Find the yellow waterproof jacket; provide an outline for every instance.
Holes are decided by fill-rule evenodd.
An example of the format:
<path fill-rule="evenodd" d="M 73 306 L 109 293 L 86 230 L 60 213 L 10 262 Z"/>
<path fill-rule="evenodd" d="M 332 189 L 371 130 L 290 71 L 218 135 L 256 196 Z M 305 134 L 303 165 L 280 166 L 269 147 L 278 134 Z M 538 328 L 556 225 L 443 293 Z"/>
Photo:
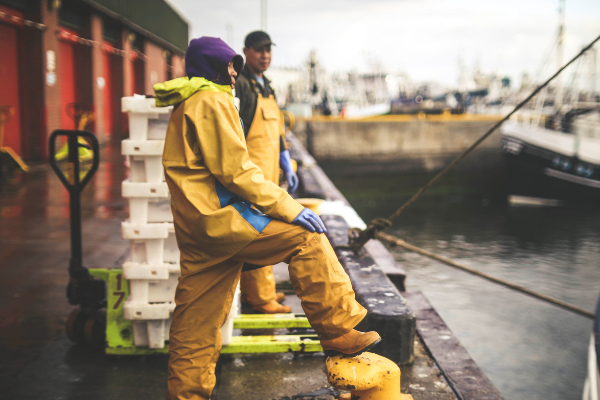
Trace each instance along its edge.
<path fill-rule="evenodd" d="M 168 127 L 163 156 L 166 180 L 171 194 L 171 204 L 174 220 L 176 237 L 181 254 L 181 266 L 183 274 L 193 273 L 228 259 L 250 243 L 274 217 L 289 223 L 302 211 L 303 207 L 284 191 L 272 182 L 266 181 L 261 170 L 249 158 L 241 123 L 231 95 L 224 91 L 200 90 L 174 108 Z"/>

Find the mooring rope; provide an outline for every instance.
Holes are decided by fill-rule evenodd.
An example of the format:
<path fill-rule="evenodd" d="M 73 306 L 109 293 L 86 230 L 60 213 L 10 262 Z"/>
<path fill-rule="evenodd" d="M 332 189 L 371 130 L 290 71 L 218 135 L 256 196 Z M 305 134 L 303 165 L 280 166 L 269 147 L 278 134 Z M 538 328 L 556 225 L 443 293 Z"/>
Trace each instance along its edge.
<path fill-rule="evenodd" d="M 349 246 L 356 252 L 360 250 L 368 240 L 374 238 L 377 232 L 392 226 L 392 221 L 395 219 L 412 204 L 430 187 L 442 177 L 493 133 L 500 125 L 506 121 L 517 111 L 521 108 L 553 80 L 564 70 L 591 48 L 600 40 L 600 35 L 585 47 L 573 58 L 562 67 L 542 84 L 535 89 L 530 95 L 516 106 L 512 111 L 499 121 L 466 150 L 462 153 L 425 185 L 419 189 L 416 193 L 388 218 L 378 218 L 371 221 L 365 230 L 354 228 L 349 231 Z"/>
<path fill-rule="evenodd" d="M 596 44 L 600 39 L 600 35 L 585 47 L 574 57 L 543 83 L 539 86 L 525 99 L 516 106 L 512 111 L 499 121 L 474 143 L 425 185 L 388 218 L 376 218 L 369 222 L 366 229 L 352 228 L 348 231 L 349 244 L 334 246 L 334 248 L 350 248 L 357 253 L 369 239 L 376 238 L 402 247 L 408 250 L 413 251 L 439 261 L 443 263 L 525 294 L 588 318 L 595 319 L 595 314 L 589 311 L 521 286 L 471 268 L 407 243 L 403 240 L 392 235 L 386 234 L 380 231 L 392 227 L 392 221 L 418 199 L 428 189 L 485 140 L 503 123 L 509 119 L 512 115 L 526 104 L 564 70 Z"/>
<path fill-rule="evenodd" d="M 469 273 L 480 277 L 541 300 L 588 318 L 595 319 L 595 314 L 589 311 L 546 295 L 540 293 L 524 287 L 496 277 L 463 265 L 451 260 L 410 244 L 394 236 L 386 234 L 382 232 L 377 232 L 376 238 L 418 253 Z"/>

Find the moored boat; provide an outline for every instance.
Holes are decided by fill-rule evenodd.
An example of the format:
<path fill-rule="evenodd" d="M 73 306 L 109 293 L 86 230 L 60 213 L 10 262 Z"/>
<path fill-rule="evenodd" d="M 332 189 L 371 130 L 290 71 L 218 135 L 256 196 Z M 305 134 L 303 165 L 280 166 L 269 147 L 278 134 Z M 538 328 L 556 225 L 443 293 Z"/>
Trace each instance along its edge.
<path fill-rule="evenodd" d="M 587 108 L 578 108 L 564 114 L 555 125 L 551 117 L 543 126 L 533 123 L 510 121 L 504 124 L 501 129 L 504 150 L 506 154 L 512 183 L 521 190 L 541 190 L 544 195 L 558 198 L 589 197 L 600 199 L 600 105 Z M 558 130 L 553 128 L 558 125 Z"/>

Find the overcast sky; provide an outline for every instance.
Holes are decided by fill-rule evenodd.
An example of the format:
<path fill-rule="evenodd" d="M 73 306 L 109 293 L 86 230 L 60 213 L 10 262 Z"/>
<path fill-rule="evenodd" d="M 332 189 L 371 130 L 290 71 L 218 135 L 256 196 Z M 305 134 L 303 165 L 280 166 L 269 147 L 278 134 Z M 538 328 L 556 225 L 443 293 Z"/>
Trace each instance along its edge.
<path fill-rule="evenodd" d="M 321 64 L 328 70 L 351 70 L 366 71 L 375 62 L 391 73 L 403 72 L 416 81 L 431 81 L 451 85 L 457 84 L 459 56 L 469 69 L 478 63 L 485 72 L 494 72 L 510 76 L 519 82 L 522 71 L 534 74 L 542 63 L 543 56 L 555 39 L 558 25 L 558 0 L 369 0 L 268 0 L 267 30 L 275 44 L 272 66 L 293 67 L 303 66 L 311 49 L 316 49 Z M 249 32 L 261 28 L 261 0 L 256 0 L 169 0 L 191 24 L 190 38 L 208 35 L 221 37 L 240 53 L 245 35 Z M 565 61 L 579 51 L 581 47 L 600 34 L 600 0 L 566 0 L 566 15 Z M 232 27 L 233 35 L 228 35 L 227 24 Z"/>

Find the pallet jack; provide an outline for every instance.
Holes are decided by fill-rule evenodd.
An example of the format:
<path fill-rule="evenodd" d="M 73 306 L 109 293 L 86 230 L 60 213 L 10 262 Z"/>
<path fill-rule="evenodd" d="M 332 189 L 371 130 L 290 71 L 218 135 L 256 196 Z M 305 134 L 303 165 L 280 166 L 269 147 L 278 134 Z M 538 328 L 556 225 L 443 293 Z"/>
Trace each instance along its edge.
<path fill-rule="evenodd" d="M 71 305 L 78 306 L 70 314 L 66 322 L 66 334 L 73 342 L 102 348 L 106 354 L 127 355 L 140 355 L 168 353 L 168 346 L 161 348 L 136 347 L 133 338 L 132 321 L 124 319 L 124 304 L 129 295 L 129 283 L 123 276 L 123 270 L 119 268 L 87 268 L 83 266 L 80 193 L 91 180 L 98 168 L 100 160 L 98 140 L 92 132 L 81 130 L 56 130 L 51 135 L 49 141 L 50 165 L 69 193 L 70 208 L 71 257 L 69 265 L 69 282 L 67 288 L 67 299 Z M 302 314 L 277 314 L 273 315 L 243 314 L 234 319 L 233 329 L 250 331 L 286 328 L 294 334 L 284 335 L 233 336 L 232 341 L 221 349 L 221 354 L 258 353 L 298 353 L 321 352 L 322 348 L 316 334 L 307 332 L 311 327 L 306 317 Z M 65 137 L 67 149 L 66 155 L 67 173 L 63 171 L 57 159 L 56 143 L 59 137 Z M 88 171 L 82 176 L 82 161 L 79 151 L 82 147 L 92 152 L 92 164 Z"/>
<path fill-rule="evenodd" d="M 76 343 L 87 343 L 99 346 L 103 341 L 103 310 L 106 304 L 105 287 L 105 282 L 97 277 L 82 264 L 82 247 L 80 194 L 97 170 L 99 165 L 99 144 L 95 135 L 88 131 L 64 130 L 57 130 L 51 133 L 49 141 L 49 151 L 50 165 L 69 193 L 70 209 L 71 258 L 69 265 L 69 282 L 67 288 L 67 298 L 70 304 L 80 306 L 71 312 L 66 323 L 66 331 L 69 338 Z M 65 137 L 67 149 L 67 173 L 63 171 L 57 160 L 56 144 L 58 137 Z M 82 178 L 80 171 L 81 167 L 79 153 L 81 146 L 94 153 L 91 167 Z M 90 145 L 86 143 L 85 139 L 89 141 Z"/>

